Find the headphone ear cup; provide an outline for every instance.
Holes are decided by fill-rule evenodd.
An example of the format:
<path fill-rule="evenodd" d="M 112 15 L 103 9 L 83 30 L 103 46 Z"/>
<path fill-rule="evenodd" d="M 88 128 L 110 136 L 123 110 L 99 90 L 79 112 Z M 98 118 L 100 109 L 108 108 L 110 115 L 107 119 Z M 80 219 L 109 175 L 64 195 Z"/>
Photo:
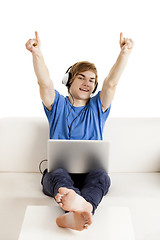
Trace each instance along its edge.
<path fill-rule="evenodd" d="M 95 93 L 97 89 L 98 86 L 98 82 L 95 87 L 95 88 L 92 93 Z"/>
<path fill-rule="evenodd" d="M 66 72 L 64 76 L 63 77 L 62 82 L 66 87 L 68 85 L 69 75 L 68 71 L 67 74 Z"/>
<path fill-rule="evenodd" d="M 69 71 L 72 66 L 71 67 L 70 66 L 63 77 L 62 82 L 65 86 L 67 86 L 68 88 L 69 84 L 69 80 L 70 80 L 72 76 L 70 72 Z"/>

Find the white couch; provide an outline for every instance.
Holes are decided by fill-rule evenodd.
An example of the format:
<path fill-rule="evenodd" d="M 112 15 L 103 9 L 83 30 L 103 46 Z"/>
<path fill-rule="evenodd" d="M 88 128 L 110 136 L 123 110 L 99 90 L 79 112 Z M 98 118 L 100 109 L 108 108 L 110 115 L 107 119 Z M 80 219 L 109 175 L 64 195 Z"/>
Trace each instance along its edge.
<path fill-rule="evenodd" d="M 159 226 L 160 220 L 160 162 L 160 118 L 109 118 L 104 129 L 104 139 L 108 139 L 112 141 L 111 150 L 111 155 L 109 173 L 112 183 L 109 193 L 104 198 L 97 210 L 106 206 L 124 206 L 129 207 L 130 211 L 136 240 L 156 240 L 160 239 L 160 230 Z M 10 118 L 0 118 L 0 240 L 17 240 L 20 232 L 26 208 L 29 205 L 56 205 L 55 201 L 51 198 L 44 195 L 41 190 L 41 175 L 38 168 L 39 162 L 47 157 L 48 122 L 46 118 Z"/>

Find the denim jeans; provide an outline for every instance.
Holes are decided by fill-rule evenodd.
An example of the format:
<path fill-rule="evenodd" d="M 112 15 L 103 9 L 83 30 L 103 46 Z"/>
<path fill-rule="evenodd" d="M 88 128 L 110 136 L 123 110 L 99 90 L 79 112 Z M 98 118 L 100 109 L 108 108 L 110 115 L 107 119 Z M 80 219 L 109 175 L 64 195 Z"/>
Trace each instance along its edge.
<path fill-rule="evenodd" d="M 48 172 L 47 169 L 44 171 L 41 183 L 43 187 L 43 193 L 47 195 L 54 198 L 57 194 L 60 187 L 65 187 L 71 189 L 73 189 L 76 193 L 80 195 L 87 201 L 91 203 L 93 207 L 93 211 L 92 213 L 94 214 L 97 207 L 101 201 L 104 195 L 105 196 L 106 195 L 109 189 L 110 185 L 110 179 L 106 171 L 102 169 L 96 169 L 92 170 L 88 173 L 82 174 L 73 174 L 69 173 L 64 169 L 60 168 L 52 172 Z"/>

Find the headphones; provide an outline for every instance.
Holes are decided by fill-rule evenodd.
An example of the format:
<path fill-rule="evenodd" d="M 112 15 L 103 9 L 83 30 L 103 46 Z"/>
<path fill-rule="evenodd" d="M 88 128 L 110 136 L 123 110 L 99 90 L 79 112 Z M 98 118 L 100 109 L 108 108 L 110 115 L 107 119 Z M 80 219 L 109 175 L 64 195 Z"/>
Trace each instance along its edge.
<path fill-rule="evenodd" d="M 62 79 L 62 84 L 63 84 L 68 87 L 70 87 L 69 80 L 70 80 L 72 76 L 69 70 L 70 70 L 72 66 L 70 66 L 66 72 Z M 93 90 L 92 94 L 96 92 L 94 91 L 96 91 L 98 86 L 98 81 L 97 83 L 94 90 Z"/>

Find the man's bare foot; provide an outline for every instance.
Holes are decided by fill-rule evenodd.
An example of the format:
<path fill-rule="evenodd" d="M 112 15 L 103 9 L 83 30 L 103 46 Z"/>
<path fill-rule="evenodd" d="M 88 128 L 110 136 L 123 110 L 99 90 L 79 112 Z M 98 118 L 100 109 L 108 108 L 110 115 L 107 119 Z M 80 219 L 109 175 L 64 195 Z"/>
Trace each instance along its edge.
<path fill-rule="evenodd" d="M 56 198 L 55 196 L 57 202 L 61 208 L 62 208 L 66 211 L 74 212 L 75 210 L 76 212 L 78 211 L 82 212 L 86 211 L 91 213 L 93 209 L 93 206 L 88 202 L 81 196 L 77 194 L 74 190 L 63 187 L 62 187 L 58 189 L 59 193 L 57 193 Z"/>
<path fill-rule="evenodd" d="M 61 216 L 59 216 L 56 220 L 56 222 L 59 227 L 66 228 L 70 228 L 74 230 L 82 231 L 83 229 L 87 229 L 90 224 L 91 226 L 92 222 L 92 217 L 91 213 L 87 212 L 70 212 L 65 214 Z"/>

